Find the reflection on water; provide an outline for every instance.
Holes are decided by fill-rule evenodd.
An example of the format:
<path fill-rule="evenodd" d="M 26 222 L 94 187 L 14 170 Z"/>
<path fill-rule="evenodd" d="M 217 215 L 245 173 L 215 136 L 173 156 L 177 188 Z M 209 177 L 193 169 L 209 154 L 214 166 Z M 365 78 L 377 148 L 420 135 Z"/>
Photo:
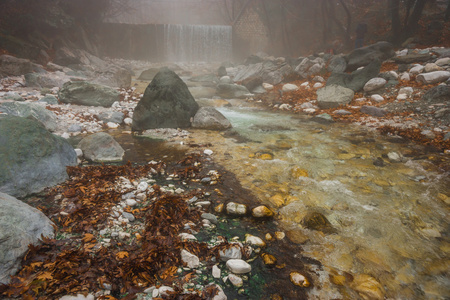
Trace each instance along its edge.
<path fill-rule="evenodd" d="M 443 299 L 450 296 L 450 280 L 448 274 L 450 269 L 448 228 L 449 178 L 426 159 L 427 153 L 419 147 L 408 143 L 394 143 L 376 133 L 347 124 L 335 124 L 325 125 L 309 121 L 301 117 L 252 109 L 231 107 L 218 109 L 233 123 L 233 133 L 223 133 L 195 130 L 192 138 L 197 142 L 213 142 L 214 159 L 236 174 L 243 186 L 251 190 L 260 200 L 278 211 L 278 223 L 292 240 L 301 244 L 305 254 L 324 263 L 324 271 L 316 270 L 317 287 L 310 292 L 311 298 L 324 299 L 338 298 L 355 299 L 361 296 L 366 299 L 381 299 L 385 296 L 394 299 Z M 324 230 L 320 223 L 327 220 L 333 230 Z"/>

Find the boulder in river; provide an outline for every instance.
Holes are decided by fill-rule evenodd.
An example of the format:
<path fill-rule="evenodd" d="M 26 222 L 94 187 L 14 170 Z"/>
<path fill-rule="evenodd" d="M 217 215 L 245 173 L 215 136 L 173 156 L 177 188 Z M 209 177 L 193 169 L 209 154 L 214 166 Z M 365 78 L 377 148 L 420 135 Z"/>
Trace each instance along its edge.
<path fill-rule="evenodd" d="M 103 132 L 99 132 L 86 137 L 81 140 L 77 147 L 82 150 L 85 158 L 92 161 L 97 162 L 115 162 L 122 161 L 124 154 L 124 149 L 120 145 L 113 137 L 108 134 Z"/>
<path fill-rule="evenodd" d="M 39 192 L 45 188 L 55 185 L 64 181 L 68 178 L 66 171 L 66 166 L 73 166 L 77 164 L 77 156 L 72 146 L 64 139 L 54 135 L 47 131 L 42 124 L 34 120 L 13 116 L 0 117 L 0 161 L 0 191 L 16 197 L 22 197 L 32 193 Z"/>
<path fill-rule="evenodd" d="M 41 235 L 51 238 L 54 236 L 54 230 L 52 226 L 52 222 L 40 211 L 15 198 L 4 193 L 0 192 L 0 259 L 0 284 L 8 284 L 10 280 L 10 276 L 15 274 L 20 267 L 21 259 L 28 250 L 28 244 L 36 245 L 40 243 Z"/>
<path fill-rule="evenodd" d="M 44 125 L 47 130 L 52 131 L 56 131 L 58 126 L 57 123 L 57 116 L 52 112 L 46 109 L 42 106 L 38 104 L 33 103 L 11 102 L 5 102 L 0 104 L 0 112 L 10 115 L 15 116 L 27 118 L 32 118 L 40 122 Z"/>
<path fill-rule="evenodd" d="M 224 130 L 232 127 L 230 121 L 221 113 L 212 107 L 201 107 L 195 115 L 192 122 L 192 127 L 196 128 L 214 130 Z"/>
<path fill-rule="evenodd" d="M 64 83 L 68 82 L 72 79 L 63 72 L 56 71 L 58 72 L 35 73 L 31 73 L 25 74 L 26 86 L 30 87 L 47 88 L 59 87 L 59 88 L 63 87 Z"/>
<path fill-rule="evenodd" d="M 380 41 L 380 42 L 364 47 L 353 50 L 350 54 L 347 55 L 347 71 L 353 71 L 360 67 L 369 65 L 372 61 L 377 60 L 383 61 L 388 59 L 394 56 L 395 52 L 392 44 L 384 41 Z"/>
<path fill-rule="evenodd" d="M 119 101 L 119 92 L 110 87 L 102 85 L 91 83 L 84 81 L 77 81 L 73 82 L 69 82 L 65 83 L 61 89 L 58 94 L 59 98 L 62 103 L 66 103 L 89 106 L 96 106 L 111 107 L 114 102 Z"/>
<path fill-rule="evenodd" d="M 189 90 L 187 86 L 175 72 L 167 68 L 162 68 L 156 75 L 145 91 L 143 96 L 137 105 L 134 112 L 133 117 L 132 130 L 137 131 L 159 128 L 186 128 L 191 126 L 191 119 L 197 111 L 199 107 Z"/>
<path fill-rule="evenodd" d="M 246 95 L 250 94 L 250 91 L 244 86 L 236 84 L 218 84 L 217 89 L 217 93 L 219 96 L 227 99 L 244 98 L 246 97 Z"/>

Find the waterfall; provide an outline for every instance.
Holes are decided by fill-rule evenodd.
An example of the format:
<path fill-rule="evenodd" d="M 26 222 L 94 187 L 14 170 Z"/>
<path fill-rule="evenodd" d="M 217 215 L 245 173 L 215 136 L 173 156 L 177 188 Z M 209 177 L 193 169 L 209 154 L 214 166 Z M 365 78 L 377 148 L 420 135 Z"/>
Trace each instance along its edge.
<path fill-rule="evenodd" d="M 203 61 L 207 62 L 216 61 L 223 61 L 231 59 L 232 45 L 232 26 L 189 25 L 179 25 L 165 24 L 164 29 L 165 59 L 168 61 L 198 62 Z"/>

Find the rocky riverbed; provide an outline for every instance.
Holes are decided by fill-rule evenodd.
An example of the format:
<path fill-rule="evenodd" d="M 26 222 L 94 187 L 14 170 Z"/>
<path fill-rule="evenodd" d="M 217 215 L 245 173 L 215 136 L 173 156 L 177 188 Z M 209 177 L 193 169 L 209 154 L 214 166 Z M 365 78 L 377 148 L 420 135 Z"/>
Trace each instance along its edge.
<path fill-rule="evenodd" d="M 218 121 L 216 112 L 205 111 L 203 118 L 214 120 L 208 126 L 192 117 L 197 129 L 157 128 L 131 132 L 135 110 L 149 83 L 163 64 L 120 60 L 100 61 L 90 56 L 85 56 L 94 67 L 71 68 L 50 64 L 45 67 L 3 56 L 1 73 L 8 75 L 0 80 L 1 128 L 19 128 L 11 140 L 17 140 L 36 126 L 63 138 L 55 140 L 66 148 L 70 143 L 75 149 L 62 150 L 56 157 L 67 157 L 68 175 L 33 187 L 35 193 L 49 185 L 62 184 L 30 198 L 29 184 L 10 186 L 8 178 L 1 183 L 9 193 L 40 209 L 56 224 L 55 236 L 44 240 L 41 247 L 31 247 L 15 277 L 0 289 L 5 297 L 47 297 L 56 299 L 175 298 L 182 294 L 185 299 L 318 299 L 333 297 L 376 299 L 446 294 L 439 264 L 446 265 L 448 258 L 448 243 L 444 228 L 446 221 L 426 213 L 439 207 L 443 213 L 448 207 L 448 190 L 442 177 L 448 169 L 449 131 L 449 69 L 448 48 L 394 50 L 383 44 L 367 48 L 361 53 L 331 56 L 323 54 L 291 60 L 261 54 L 250 57 L 241 65 L 173 64 L 169 66 L 183 79 L 198 104 L 217 108 L 232 122 Z M 378 240 L 389 234 L 371 218 L 386 207 L 392 222 L 409 227 L 392 236 L 403 240 L 396 248 Z M 54 153 L 45 144 L 54 137 L 40 140 L 37 134 L 31 141 L 21 141 L 28 149 L 7 157 L 27 156 L 42 161 L 41 152 Z M 30 179 L 37 182 L 45 168 L 30 160 L 28 166 L 18 159 L 19 167 L 38 170 Z M 424 184 L 427 200 L 417 199 L 411 204 L 389 198 L 413 197 Z M 361 226 L 358 215 L 362 211 L 371 226 Z M 316 122 L 300 129 L 302 140 L 297 140 L 297 126 Z M 383 249 L 372 249 L 371 241 L 381 242 Z M 400 148 L 410 140 L 425 147 L 408 144 L 409 150 Z M 430 254 L 431 266 L 426 263 L 422 253 Z M 363 196 L 356 200 L 352 196 L 361 188 Z M 331 142 L 325 132 L 341 137 Z M 274 111 L 281 116 L 264 115 L 264 110 Z M 433 255 L 421 242 L 429 240 Z M 53 167 L 54 154 L 44 160 Z M 406 205 L 414 212 L 405 214 L 401 208 Z M 389 137 L 381 139 L 375 129 Z M 416 244 L 414 252 L 405 245 Z M 114 164 L 110 166 L 97 165 L 105 162 Z M 350 233 L 356 229 L 356 240 Z M 25 121 L 10 117 L 26 117 Z M 343 250 L 352 254 L 340 255 Z"/>

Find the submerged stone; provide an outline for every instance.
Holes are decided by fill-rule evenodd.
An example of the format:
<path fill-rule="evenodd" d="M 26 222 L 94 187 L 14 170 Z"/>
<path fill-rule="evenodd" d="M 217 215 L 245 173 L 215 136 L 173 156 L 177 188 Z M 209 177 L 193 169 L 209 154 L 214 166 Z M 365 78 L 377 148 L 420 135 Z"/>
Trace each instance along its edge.
<path fill-rule="evenodd" d="M 306 228 L 314 230 L 321 231 L 325 233 L 335 233 L 336 231 L 326 217 L 322 214 L 318 212 L 308 212 L 303 218 L 301 222 L 302 225 Z"/>

